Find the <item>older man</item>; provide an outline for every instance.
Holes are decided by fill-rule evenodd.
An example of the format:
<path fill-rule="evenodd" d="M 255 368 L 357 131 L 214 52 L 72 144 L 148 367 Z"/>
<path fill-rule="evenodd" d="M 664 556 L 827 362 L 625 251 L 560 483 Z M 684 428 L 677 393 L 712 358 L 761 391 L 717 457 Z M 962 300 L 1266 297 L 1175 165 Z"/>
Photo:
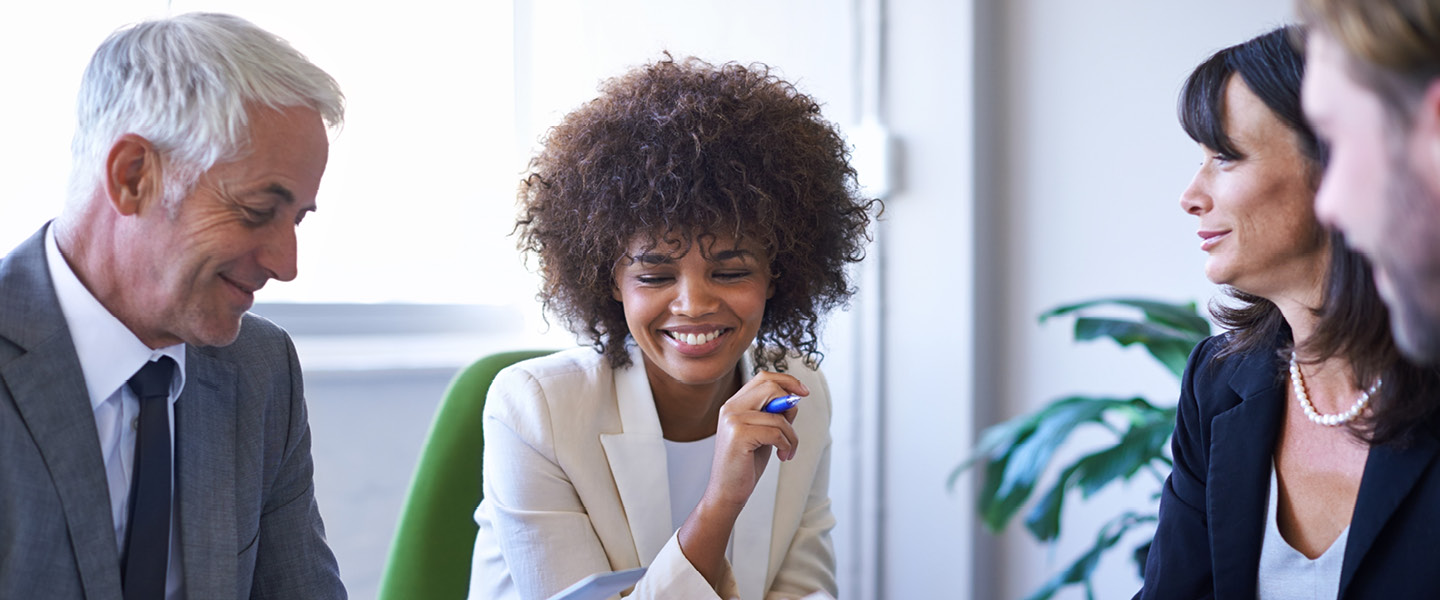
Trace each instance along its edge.
<path fill-rule="evenodd" d="M 1319 135 L 1330 142 L 1331 155 L 1317 200 L 1319 218 L 1343 230 L 1349 243 L 1373 260 L 1377 284 L 1391 311 L 1392 327 L 1401 350 L 1417 362 L 1440 363 L 1440 2 L 1429 0 L 1300 0 L 1300 12 L 1311 29 L 1308 41 L 1307 73 L 1303 87 L 1304 109 Z"/>
<path fill-rule="evenodd" d="M 59 217 L 0 261 L 0 598 L 94 599 L 341 598 L 345 595 L 313 495 L 310 441 L 300 371 L 293 346 L 282 329 L 248 313 L 255 292 L 271 279 L 286 281 L 296 277 L 296 228 L 314 205 L 328 153 L 327 127 L 341 122 L 344 100 L 335 81 L 279 38 L 241 19 L 218 14 L 189 14 L 117 31 L 98 48 L 81 83 L 69 201 Z"/>

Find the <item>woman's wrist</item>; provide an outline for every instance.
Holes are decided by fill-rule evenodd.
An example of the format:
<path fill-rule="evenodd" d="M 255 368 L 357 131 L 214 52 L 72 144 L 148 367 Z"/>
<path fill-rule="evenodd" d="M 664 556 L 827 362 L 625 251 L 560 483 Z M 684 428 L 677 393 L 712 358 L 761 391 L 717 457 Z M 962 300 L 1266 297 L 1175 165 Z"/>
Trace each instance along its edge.
<path fill-rule="evenodd" d="M 713 588 L 718 588 L 727 569 L 725 553 L 735 523 L 743 504 L 737 507 L 725 502 L 716 503 L 710 500 L 707 494 L 690 514 L 677 533 L 677 538 L 682 554 Z"/>

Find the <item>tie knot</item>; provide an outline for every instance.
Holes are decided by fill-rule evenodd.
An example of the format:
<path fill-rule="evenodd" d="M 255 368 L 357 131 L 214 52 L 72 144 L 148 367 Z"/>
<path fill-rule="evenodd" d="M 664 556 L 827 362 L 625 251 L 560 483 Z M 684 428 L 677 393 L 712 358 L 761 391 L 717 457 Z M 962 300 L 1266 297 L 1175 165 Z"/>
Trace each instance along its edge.
<path fill-rule="evenodd" d="M 155 361 L 147 362 L 137 373 L 128 380 L 128 385 L 138 398 L 142 400 L 155 397 L 164 398 L 168 397 L 175 362 L 169 356 L 163 356 Z"/>

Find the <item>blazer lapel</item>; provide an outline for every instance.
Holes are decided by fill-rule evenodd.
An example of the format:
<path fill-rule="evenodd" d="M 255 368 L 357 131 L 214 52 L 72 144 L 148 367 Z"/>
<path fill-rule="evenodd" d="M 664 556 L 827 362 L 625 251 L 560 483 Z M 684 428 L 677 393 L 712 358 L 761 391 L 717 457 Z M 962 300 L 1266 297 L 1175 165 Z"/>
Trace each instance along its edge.
<path fill-rule="evenodd" d="M 638 350 L 632 348 L 632 366 L 615 372 L 616 397 L 621 420 L 622 434 L 601 434 L 600 439 L 624 509 L 639 560 L 642 565 L 649 565 L 674 533 L 671 517 L 666 452 L 656 409 Z"/>
<path fill-rule="evenodd" d="M 1284 393 L 1277 379 L 1278 367 L 1273 360 L 1262 360 L 1262 353 L 1231 358 L 1245 363 L 1229 380 L 1230 388 L 1243 399 L 1237 406 L 1213 418 L 1207 481 L 1211 482 L 1207 489 L 1208 518 L 1211 530 L 1211 554 L 1216 598 L 1255 598 L 1260 552 L 1264 533 L 1273 451 L 1283 416 Z"/>
<path fill-rule="evenodd" d="M 187 346 L 187 383 L 176 403 L 176 452 L 180 539 L 186 594 L 190 598 L 219 598 L 234 595 L 238 589 L 237 554 L 239 547 L 235 503 L 236 491 L 235 472 L 237 407 L 235 393 L 237 372 L 234 365 L 214 358 L 203 349 Z"/>
<path fill-rule="evenodd" d="M 769 582 L 769 561 L 779 475 L 782 464 L 775 458 L 773 450 L 770 459 L 750 498 L 738 517 L 733 533 L 731 553 L 733 569 L 740 597 L 745 600 L 757 600 L 762 599 Z M 737 553 L 733 548 L 741 548 Z"/>
<path fill-rule="evenodd" d="M 1339 597 L 1343 597 L 1358 568 L 1390 518 L 1434 460 L 1440 447 L 1440 442 L 1428 435 L 1418 435 L 1411 446 L 1402 449 L 1390 446 L 1373 446 L 1369 452 L 1353 514 L 1346 546 L 1339 587 Z"/>
<path fill-rule="evenodd" d="M 0 335 L 25 349 L 24 354 L 0 366 L 0 375 L 46 463 L 60 499 L 85 594 L 90 598 L 119 598 L 121 594 L 118 551 L 105 472 L 93 413 L 75 350 L 47 272 L 43 228 L 5 258 L 0 275 Z"/>
<path fill-rule="evenodd" d="M 740 598 L 747 600 L 763 599 L 770 580 L 768 571 L 776 503 L 778 499 L 778 480 L 782 464 L 775 456 L 772 448 L 771 456 L 763 473 L 745 506 L 738 517 L 732 536 L 732 545 L 729 552 Z M 751 352 L 743 353 L 740 368 L 747 380 L 757 373 Z M 733 550 L 740 547 L 739 553 Z"/>

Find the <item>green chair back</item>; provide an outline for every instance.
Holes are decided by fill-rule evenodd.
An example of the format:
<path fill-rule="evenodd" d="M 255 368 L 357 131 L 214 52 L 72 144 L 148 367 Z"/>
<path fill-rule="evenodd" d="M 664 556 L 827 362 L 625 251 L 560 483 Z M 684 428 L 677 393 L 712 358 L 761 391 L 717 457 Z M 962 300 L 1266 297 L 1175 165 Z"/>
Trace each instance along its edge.
<path fill-rule="evenodd" d="M 468 366 L 452 380 L 437 411 L 415 471 L 408 495 L 402 510 L 380 585 L 379 600 L 431 600 L 464 599 L 468 592 L 472 555 L 477 529 L 472 516 L 482 496 L 481 480 L 483 443 L 482 410 L 488 390 L 498 371 L 514 363 L 549 354 L 554 351 L 512 351 L 487 356 Z"/>

